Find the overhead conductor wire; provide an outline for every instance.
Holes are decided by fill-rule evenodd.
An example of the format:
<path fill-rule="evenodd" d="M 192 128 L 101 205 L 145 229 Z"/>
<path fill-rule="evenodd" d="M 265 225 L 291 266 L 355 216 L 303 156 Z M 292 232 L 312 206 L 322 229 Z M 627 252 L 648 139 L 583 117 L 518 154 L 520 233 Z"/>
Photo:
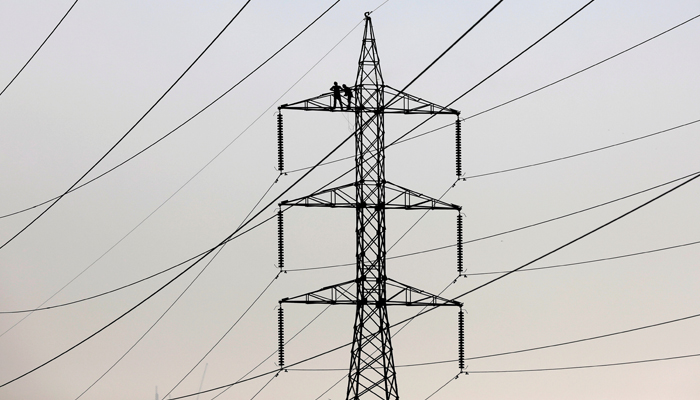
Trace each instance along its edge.
<path fill-rule="evenodd" d="M 23 71 L 33 59 L 36 55 L 57 29 L 68 15 L 77 3 L 79 0 L 75 0 L 63 16 L 49 34 L 35 51 L 26 62 L 9 82 L 0 92 L 0 97 L 4 93 Z"/>
<path fill-rule="evenodd" d="M 700 177 L 699 173 L 659 195 L 611 220 L 564 244 L 507 273 L 478 286 L 462 294 L 452 298 L 451 300 L 457 300 L 461 298 L 493 283 L 515 272 L 560 250 L 608 226 L 652 203 L 656 201 Z M 175 400 L 213 391 L 218 390 L 250 380 L 273 374 L 280 370 L 276 369 L 252 377 L 238 382 L 209 389 L 200 392 L 174 398 L 171 400 Z M 315 355 L 287 365 L 286 368 L 290 368 L 331 353 L 349 346 L 353 343 L 349 342 Z M 438 308 L 437 306 L 433 306 L 424 311 L 421 311 L 414 315 L 392 324 L 384 329 L 389 329 L 401 325 Z M 679 356 L 682 357 L 690 357 L 688 356 Z"/>
<path fill-rule="evenodd" d="M 555 81 L 507 101 L 460 119 L 460 121 L 465 121 L 489 112 L 509 104 L 550 87 L 591 69 L 613 59 L 655 39 L 700 17 L 699 14 L 645 40 L 615 54 Z M 400 144 L 435 132 L 456 124 L 453 122 L 431 130 L 406 138 L 397 141 L 393 144 Z M 470 176 L 465 176 L 467 179 L 511 171 L 512 170 L 525 168 L 541 164 L 536 164 L 517 168 Z M 326 165 L 354 158 L 352 156 L 332 160 L 322 165 Z M 299 172 L 309 168 L 308 166 L 296 169 L 287 171 L 288 174 Z M 667 129 L 670 130 L 675 129 L 689 124 L 684 124 L 679 126 Z M 564 158 L 572 158 L 570 156 Z"/>
<path fill-rule="evenodd" d="M 665 34 L 699 17 L 699 14 L 656 35 L 632 46 L 609 57 L 560 79 L 522 95 L 472 115 L 462 118 L 461 121 L 467 120 L 491 111 L 516 101 L 552 86 L 604 63 Z M 3 218 L 22 213 L 48 203 L 58 198 L 58 196 L 23 209 L 0 216 L 0 218 Z M 400 140 L 396 144 L 402 143 L 448 127 L 455 123 L 451 123 L 441 127 L 407 138 Z M 114 168 L 74 188 L 72 192 L 99 178 L 114 169 Z M 352 156 L 329 161 L 323 164 L 325 165 L 352 158 Z M 302 171 L 310 167 L 305 167 L 299 169 L 286 171 L 288 174 Z M 465 178 L 472 178 L 475 176 L 468 176 Z"/>
<path fill-rule="evenodd" d="M 356 134 L 353 132 L 330 152 L 319 161 L 315 167 L 307 171 L 303 176 L 299 178 L 291 185 L 280 194 L 271 202 L 252 217 L 241 225 L 239 229 L 243 227 L 253 220 L 265 210 L 286 194 L 290 190 L 313 171 L 316 167 L 322 163 Z M 405 90 L 411 85 L 441 58 L 447 53 L 447 50 L 439 55 L 436 60 L 431 63 L 431 64 L 418 74 L 418 76 L 411 81 L 399 92 L 403 92 Z M 504 0 L 500 0 L 496 5 L 491 8 L 483 17 L 467 30 L 467 34 L 471 30 Z M 465 33 L 447 49 L 450 49 L 466 35 Z M 374 118 L 369 118 L 359 129 L 363 129 L 365 124 L 366 125 L 371 122 Z M 10 381 L 0 386 L 1 387 L 12 381 Z M 222 244 L 226 242 L 228 238 L 222 242 Z M 237 233 L 238 229 L 233 233 Z M 160 289 L 158 291 L 167 285 L 167 284 Z M 154 295 L 152 294 L 149 298 Z M 141 302 L 148 300 L 146 299 Z M 185 272 L 184 270 L 181 274 Z M 113 324 L 116 320 L 112 322 Z M 20 378 L 15 378 L 15 380 Z M 205 391 L 200 393 L 207 392 Z"/>
<path fill-rule="evenodd" d="M 38 207 L 60 198 L 97 180 L 125 164 L 140 155 L 166 138 L 197 117 L 220 100 L 246 80 L 266 64 L 287 47 L 341 1 L 337 0 L 313 21 L 274 53 L 231 87 L 196 113 L 157 140 L 123 161 L 102 173 L 78 186 L 73 187 L 62 195 L 55 197 L 21 210 L 0 216 L 0 218 L 4 218 L 24 212 Z M 249 126 L 222 150 L 222 152 L 251 127 Z M 314 69 L 315 65 L 310 69 Z"/>
<path fill-rule="evenodd" d="M 120 139 L 113 145 L 74 183 L 62 194 L 55 199 L 52 203 L 18 232 L 5 242 L 4 244 L 0 245 L 0 250 L 21 234 L 53 207 L 59 201 L 74 188 L 116 148 L 140 123 L 160 102 L 197 62 L 204 54 L 216 41 L 233 22 L 252 0 L 247 0 L 246 2 L 215 37 L 196 58 L 176 80 L 136 122 L 132 127 L 128 129 L 126 133 L 122 135 Z"/>
<path fill-rule="evenodd" d="M 206 252 L 188 267 L 158 289 L 109 323 L 76 344 L 66 350 L 34 368 L 0 385 L 0 388 L 5 386 L 39 369 L 52 362 L 71 351 L 106 329 L 143 304 L 180 277 L 201 261 L 218 247 L 222 246 L 265 211 L 268 208 L 273 205 L 300 182 L 304 179 L 319 165 L 327 159 L 352 138 L 355 134 L 355 131 L 341 142 L 319 161 L 315 167 L 309 170 L 284 190 L 274 199 L 249 219 L 241 224 L 239 227 L 216 246 Z M 417 77 L 404 87 L 401 92 L 407 89 L 410 85 L 416 81 Z M 369 118 L 360 129 L 362 129 L 374 119 Z M 426 72 L 428 68 L 434 64 L 434 62 L 417 76 L 420 76 Z M 438 59 L 445 55 L 444 51 L 438 58 Z M 469 30 L 474 29 L 472 26 Z M 465 36 L 463 35 L 458 41 Z M 504 0 L 500 0 L 498 4 Z"/>
<path fill-rule="evenodd" d="M 489 14 L 504 0 L 500 0 L 483 16 L 474 24 L 463 34 L 454 42 L 441 54 L 432 62 L 422 71 L 401 90 L 402 93 L 405 90 L 411 85 L 418 79 L 430 68 L 441 58 L 450 50 L 460 41 L 465 37 L 467 33 L 468 33 L 477 25 Z M 343 143 L 334 149 L 332 153 L 353 136 L 354 136 L 355 132 L 353 132 Z M 263 387 L 263 389 L 267 386 L 276 375 Z M 180 384 L 185 378 L 184 376 L 176 386 Z M 317 166 L 323 162 L 323 160 L 316 164 L 318 165 Z M 365 124 L 370 123 L 371 119 L 369 121 L 365 122 Z M 329 157 L 332 154 L 328 154 L 325 158 Z M 174 389 L 174 388 L 168 393 L 169 395 Z M 206 357 L 209 353 L 209 352 L 204 356 Z M 218 341 L 217 344 L 213 347 L 217 347 L 215 346 L 218 345 Z M 200 363 L 204 358 L 198 362 Z M 336 178 L 334 181 L 338 179 L 340 178 Z M 346 174 L 341 175 L 342 176 Z M 401 240 L 401 239 L 402 238 L 398 239 Z M 445 194 L 447 193 L 446 191 Z M 190 373 L 192 372 L 191 370 Z"/>
<path fill-rule="evenodd" d="M 181 293 L 162 314 L 134 344 L 98 378 L 76 398 L 76 400 L 81 397 L 96 384 L 114 368 L 159 322 L 190 288 L 201 275 L 209 266 L 224 248 L 225 244 L 220 247 L 209 261 Z M 247 313 L 279 276 L 279 272 L 268 285 L 264 289 L 233 325 L 226 333 L 227 335 Z M 260 203 L 267 195 L 277 181 L 275 180 L 253 207 L 243 220 L 245 221 Z M 167 397 L 168 393 L 163 398 Z"/>
<path fill-rule="evenodd" d="M 101 296 L 136 284 L 161 274 L 182 264 L 178 264 L 165 270 L 152 275 L 143 279 L 106 292 L 77 301 L 65 303 L 55 306 L 41 307 L 62 291 L 90 268 L 125 239 L 175 196 L 237 140 L 243 134 L 265 114 L 274 104 L 270 106 L 235 138 L 218 153 L 179 188 L 118 241 L 108 249 L 99 257 L 33 310 L 28 310 L 22 311 L 30 313 L 37 310 L 49 309 L 63 306 Z M 338 1 L 332 5 L 291 40 L 270 57 L 262 64 L 252 72 L 242 79 L 233 87 L 226 92 L 229 92 L 254 72 L 261 67 L 309 28 L 331 9 Z M 289 88 L 278 99 L 282 97 L 294 87 L 312 70 L 334 49 L 350 34 L 351 30 L 342 39 L 305 73 Z M 122 163 L 97 177 L 73 189 L 73 191 L 93 181 L 118 167 L 148 149 L 148 147 Z M 5 215 L 0 217 L 1 218 L 20 213 L 47 203 L 57 198 L 53 198 L 37 205 L 14 213 Z M 25 316 L 0 334 L 1 337 L 25 320 L 29 315 Z M 207 108 L 224 96 L 222 95 L 213 102 L 208 105 Z M 168 134 L 172 133 L 177 129 L 193 118 L 193 117 Z"/>

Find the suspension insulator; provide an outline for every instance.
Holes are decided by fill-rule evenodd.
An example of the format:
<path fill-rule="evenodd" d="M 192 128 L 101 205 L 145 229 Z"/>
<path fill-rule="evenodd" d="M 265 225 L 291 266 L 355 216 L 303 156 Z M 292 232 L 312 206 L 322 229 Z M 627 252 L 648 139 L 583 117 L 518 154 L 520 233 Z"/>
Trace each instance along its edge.
<path fill-rule="evenodd" d="M 455 123 L 456 132 L 456 174 L 458 178 L 462 176 L 461 154 L 462 150 L 461 145 L 461 121 L 458 117 Z"/>
<path fill-rule="evenodd" d="M 279 367 L 282 368 L 284 367 L 284 317 L 283 310 L 280 303 L 278 311 L 278 345 Z"/>
<path fill-rule="evenodd" d="M 277 215 L 278 219 L 278 268 L 283 271 L 284 265 L 284 229 L 283 214 L 281 210 L 279 210 Z"/>
<path fill-rule="evenodd" d="M 464 371 L 464 313 L 461 307 L 458 316 L 458 357 L 460 372 Z"/>
<path fill-rule="evenodd" d="M 457 219 L 457 266 L 458 274 L 462 276 L 463 270 L 463 218 L 462 214 L 458 214 Z"/>
<path fill-rule="evenodd" d="M 283 142 L 283 118 L 281 112 L 278 112 L 277 119 L 277 131 L 278 153 L 278 170 L 281 174 L 284 170 L 284 165 Z"/>

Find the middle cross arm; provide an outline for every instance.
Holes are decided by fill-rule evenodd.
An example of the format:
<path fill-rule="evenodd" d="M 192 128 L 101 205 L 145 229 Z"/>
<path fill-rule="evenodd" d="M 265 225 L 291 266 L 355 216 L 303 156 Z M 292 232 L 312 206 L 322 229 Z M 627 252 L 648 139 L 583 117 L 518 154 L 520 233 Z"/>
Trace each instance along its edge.
<path fill-rule="evenodd" d="M 365 204 L 359 205 L 355 201 L 356 184 L 348 184 L 333 188 L 325 189 L 303 197 L 291 200 L 285 200 L 280 203 L 281 206 L 327 207 L 338 208 L 355 208 L 359 207 L 383 209 L 426 210 L 461 210 L 461 206 L 442 201 L 394 184 L 389 182 L 384 182 L 385 194 L 385 202 L 382 204 Z M 373 187 L 365 182 L 364 186 Z"/>

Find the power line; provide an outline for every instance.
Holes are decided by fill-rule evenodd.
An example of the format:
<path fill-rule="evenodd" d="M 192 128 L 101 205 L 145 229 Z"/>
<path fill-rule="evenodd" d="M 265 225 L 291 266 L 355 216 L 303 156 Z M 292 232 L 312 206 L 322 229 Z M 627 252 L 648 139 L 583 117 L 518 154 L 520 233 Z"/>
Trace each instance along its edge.
<path fill-rule="evenodd" d="M 289 339 L 285 342 L 285 346 L 288 344 L 300 334 L 309 326 L 319 318 L 323 313 L 329 309 L 331 305 L 327 305 L 323 310 L 312 319 L 303 327 L 298 331 Z M 275 350 L 267 357 L 259 363 L 254 367 L 247 373 L 238 380 L 246 379 L 245 378 L 252 373 L 259 367 L 268 360 L 276 354 L 278 350 Z M 212 398 L 211 400 L 213 400 L 220 396 L 230 389 L 233 386 L 230 386 Z"/>
<path fill-rule="evenodd" d="M 519 272 L 533 271 L 540 270 L 558 268 L 586 264 L 613 260 L 647 254 L 694 245 L 700 244 L 700 241 L 695 241 L 682 244 L 638 252 L 602 258 L 569 263 L 538 267 L 529 268 L 518 271 Z M 491 272 L 471 273 L 463 274 L 467 276 L 474 276 L 498 274 L 506 273 L 508 271 L 495 271 Z"/>
<path fill-rule="evenodd" d="M 548 84 L 507 101 L 494 106 L 461 119 L 463 121 L 473 118 L 509 104 L 538 92 L 550 87 L 575 76 L 615 58 L 653 40 L 682 26 L 700 17 L 700 14 L 697 15 L 678 24 L 641 42 L 593 64 L 557 80 Z M 396 144 L 411 140 L 434 132 L 445 128 L 454 125 L 454 122 L 440 127 L 397 142 Z M 471 178 L 474 176 L 468 176 L 465 178 Z"/>
<path fill-rule="evenodd" d="M 135 343 L 131 346 L 101 375 L 80 394 L 75 398 L 78 400 L 103 378 L 142 341 L 145 337 L 175 305 L 214 260 L 220 253 L 225 246 L 221 246 L 209 261 L 170 305 L 158 318 L 139 338 Z"/>
<path fill-rule="evenodd" d="M 689 122 L 639 137 L 605 146 L 569 155 L 548 160 L 516 167 L 474 175 L 466 176 L 462 179 L 470 179 L 514 171 L 550 163 L 564 160 L 608 149 L 648 138 L 664 133 L 700 122 L 700 119 Z"/>
<path fill-rule="evenodd" d="M 456 102 L 474 90 L 478 87 L 528 51 L 554 32 L 595 1 L 596 0 L 590 0 L 575 12 L 529 46 L 523 50 L 489 75 L 482 79 L 482 80 L 444 107 L 449 107 Z M 399 137 L 389 144 L 384 147 L 389 148 L 431 119 L 435 115 L 431 115 L 413 128 Z"/>
<path fill-rule="evenodd" d="M 552 86 L 586 71 L 604 63 L 655 39 L 682 26 L 691 21 L 700 17 L 699 14 L 662 32 L 632 46 L 611 56 L 573 73 L 539 88 L 492 107 L 461 119 L 463 121 L 467 120 L 486 113 L 516 101 Z M 0 216 L 0 218 L 4 218 L 28 211 L 48 203 L 58 198 L 58 196 L 45 201 L 23 209 Z M 454 125 L 454 123 L 450 123 L 435 129 L 404 139 L 398 141 L 394 144 L 399 144 L 434 132 L 448 127 Z M 100 178 L 130 160 L 129 159 L 100 175 L 74 188 L 72 192 Z M 467 179 L 472 178 L 499 173 L 507 172 L 511 170 L 526 168 L 532 166 L 539 165 L 539 163 L 531 165 L 483 174 L 470 176 L 466 176 Z M 337 159 L 327 162 L 321 165 L 327 165 L 352 158 L 352 156 Z M 311 167 L 305 167 L 297 169 L 286 171 L 289 174 L 299 172 L 307 169 Z M 331 49 L 332 50 L 359 25 L 359 23 Z M 168 133 L 168 135 L 179 128 L 179 127 Z M 319 62 L 329 54 L 327 53 Z M 318 61 L 312 68 L 318 64 Z M 139 153 L 132 157 L 136 157 Z M 208 107 L 214 103 L 211 103 Z"/>
<path fill-rule="evenodd" d="M 664 361 L 696 357 L 700 356 L 700 352 L 696 354 L 691 354 L 678 356 L 641 360 L 612 363 L 562 367 L 549 368 L 529 369 L 505 370 L 492 370 L 472 371 L 468 371 L 469 374 L 503 373 L 534 372 L 557 371 L 565 370 L 582 369 L 617 366 Z"/>
<path fill-rule="evenodd" d="M 300 182 L 304 179 L 320 165 L 353 137 L 356 133 L 353 132 L 336 146 L 329 153 L 319 160 L 315 167 L 310 169 L 284 190 L 274 199 L 250 218 L 239 225 L 237 229 L 216 246 L 209 250 L 201 257 L 165 284 L 118 317 L 87 337 L 63 352 L 34 368 L 0 385 L 0 388 L 5 386 L 39 369 L 61 357 L 79 346 L 106 329 L 137 308 L 150 299 L 166 287 L 183 275 L 217 248 L 232 240 L 237 233 L 253 221 L 272 205 L 285 195 Z M 374 119 L 369 117 L 359 129 L 362 129 Z M 415 78 L 400 91 L 402 92 L 415 82 Z M 427 68 L 421 72 L 421 75 L 427 71 Z M 390 103 L 398 94 L 389 101 Z M 255 226 L 258 226 L 266 221 L 264 221 Z M 337 4 L 339 0 L 333 5 Z M 430 66 L 434 65 L 433 62 Z"/>
<path fill-rule="evenodd" d="M 548 345 L 519 350 L 465 358 L 465 360 L 473 360 L 513 354 L 555 347 L 603 338 L 632 332 L 651 328 L 700 317 L 700 313 L 688 316 L 644 326 L 606 334 L 580 339 Z M 348 346 L 352 343 L 350 343 L 340 346 L 293 364 L 288 365 L 285 369 L 292 370 L 296 370 L 292 367 L 307 361 L 340 349 Z M 212 391 L 218 390 L 225 387 L 230 387 L 244 382 L 242 381 L 191 394 L 171 399 L 174 400 L 185 398 Z M 407 367 L 449 363 L 455 362 L 458 360 L 443 360 L 437 361 L 403 365 Z M 420 315 L 420 313 L 411 318 L 405 319 L 397 323 L 392 324 L 391 328 L 408 322 Z M 277 372 L 279 368 L 250 378 L 250 380 L 255 379 Z M 694 357 L 695 355 L 681 356 L 676 358 L 690 357 Z M 468 373 L 475 373 L 473 370 Z"/>
<path fill-rule="evenodd" d="M 663 197 L 682 187 L 700 177 L 700 173 L 696 173 L 695 175 L 681 183 L 653 198 L 613 219 L 562 245 L 548 252 L 517 268 L 484 283 L 454 298 L 453 300 L 460 298 L 489 285 L 536 262 L 577 242 L 608 226 L 625 217 L 637 211 Z"/>
<path fill-rule="evenodd" d="M 462 244 L 468 244 L 531 228 L 537 226 L 552 222 L 582 213 L 633 197 L 690 177 L 700 172 L 698 171 L 687 175 L 630 194 L 589 207 L 534 223 L 473 239 L 463 241 Z M 387 259 L 394 259 L 408 257 L 446 249 L 457 246 L 455 244 L 451 244 L 408 253 L 387 257 Z M 317 267 L 313 267 L 292 269 L 287 269 L 288 272 L 293 272 L 315 270 L 351 266 L 355 263 L 344 263 Z"/>
<path fill-rule="evenodd" d="M 57 291 L 33 310 L 25 310 L 20 312 L 27 312 L 28 314 L 4 331 L 0 336 L 1 337 L 17 326 L 35 311 L 60 307 L 102 296 L 128 287 L 161 274 L 183 264 L 181 263 L 152 275 L 143 279 L 107 292 L 72 302 L 64 303 L 60 305 L 42 308 L 41 307 L 62 291 L 90 268 L 126 238 L 168 202 L 186 186 L 217 158 L 254 124 L 287 93 L 293 88 L 324 59 L 343 41 L 357 28 L 362 21 L 359 22 L 344 36 L 324 55 L 310 68 L 271 105 L 250 124 L 235 138 L 218 153 L 179 188 L 155 209 L 111 247 Z M 40 206 L 49 202 L 54 198 L 26 209 L 2 216 L 0 218 L 11 216 Z M 329 10 L 329 8 L 294 38 L 296 38 L 307 29 Z M 104 175 L 103 174 L 73 189 L 74 191 L 82 187 Z M 278 50 L 273 56 L 283 49 Z M 377 9 L 387 2 L 386 2 L 376 8 Z M 272 58 L 271 56 L 266 62 Z M 245 78 L 237 84 L 241 83 Z M 182 263 L 193 259 L 192 258 Z M 258 203 L 262 200 L 261 198 Z"/>
<path fill-rule="evenodd" d="M 74 188 L 109 154 L 121 143 L 160 102 L 184 76 L 204 54 L 234 21 L 247 6 L 251 0 L 247 0 L 246 2 L 225 26 L 205 48 L 176 80 L 136 122 L 132 127 L 128 129 L 126 133 L 122 135 L 120 139 L 113 145 L 74 183 L 62 194 L 55 199 L 52 203 L 18 232 L 0 246 L 0 250 L 3 248 L 27 229 L 53 207 L 59 201 Z"/>
<path fill-rule="evenodd" d="M 195 369 L 223 340 L 237 325 L 248 312 L 258 301 L 267 291 L 274 282 L 278 279 L 280 275 L 283 271 L 279 271 L 276 275 L 246 309 L 239 317 L 229 328 L 216 342 L 185 375 L 180 379 L 171 390 L 163 396 L 164 398 L 171 394 L 175 390 Z"/>
<path fill-rule="evenodd" d="M 49 39 L 61 24 L 71 11 L 79 0 L 75 0 L 57 24 L 36 50 L 10 81 L 0 92 L 0 96 L 4 93 L 23 71 L 28 65 Z"/>
<path fill-rule="evenodd" d="M 602 64 L 634 49 L 684 25 L 689 22 L 700 17 L 699 14 L 662 32 L 604 59 L 566 76 L 529 92 L 497 105 L 471 115 L 460 119 L 462 122 L 489 112 L 514 102 L 550 87 Z M 429 134 L 454 125 L 453 122 L 414 136 L 396 141 L 394 144 L 400 144 Z M 512 170 L 521 169 L 554 161 L 558 161 L 558 159 L 550 161 L 509 169 L 482 174 L 469 176 L 465 176 L 467 179 L 511 171 Z M 354 158 L 350 156 L 332 160 L 322 165 L 327 165 Z M 309 167 L 304 167 L 286 172 L 291 173 L 299 172 Z M 570 155 L 561 159 L 571 158 Z"/>
<path fill-rule="evenodd" d="M 3 218 L 22 213 L 49 203 L 83 187 L 108 174 L 145 152 L 172 134 L 197 117 L 220 100 L 246 80 L 287 47 L 334 7 L 340 0 L 338 0 L 328 8 L 314 20 L 284 45 L 235 84 L 200 110 L 157 140 L 125 160 L 102 173 L 78 186 L 73 187 L 62 195 L 47 200 L 24 209 L 0 216 L 0 218 Z M 207 165 L 215 159 L 253 125 L 263 115 L 261 115 L 242 132 L 235 138 L 216 156 Z M 282 95 L 283 96 L 296 85 L 298 81 Z M 312 69 L 317 65 L 314 65 L 310 70 L 299 79 L 300 80 Z"/>
<path fill-rule="evenodd" d="M 530 228 L 578 214 L 641 194 L 689 177 L 698 173 L 697 172 L 615 199 L 560 216 L 506 231 L 470 240 L 464 241 L 463 244 L 471 243 Z M 94 295 L 76 300 L 51 306 L 22 310 L 0 311 L 0 314 L 8 314 L 29 313 L 67 306 L 104 296 L 122 290 L 158 276 L 203 255 L 206 251 L 184 261 L 131 283 Z M 591 263 L 611 260 L 647 254 L 683 247 L 699 244 L 700 240 L 687 243 L 615 256 L 562 264 L 524 269 L 519 272 L 556 268 Z M 294 269 L 286 269 L 285 272 L 295 272 L 343 267 L 355 265 L 350 263 L 324 266 Z M 455 246 L 456 245 L 448 245 L 421 251 L 389 257 L 386 259 L 394 259 L 422 254 Z M 491 272 L 469 273 L 464 275 L 471 276 L 501 274 L 509 271 L 495 271 Z M 271 220 L 274 216 L 269 218 L 263 222 Z M 260 203 L 261 198 L 256 205 Z"/>
<path fill-rule="evenodd" d="M 648 205 L 696 179 L 700 177 L 700 173 L 646 202 L 636 207 L 584 234 L 564 244 L 525 264 L 498 277 L 476 287 L 466 292 L 451 299 L 456 300 L 497 281 L 509 275 L 566 247 L 586 237 Z M 391 325 L 388 329 L 405 323 L 409 323 L 416 318 L 425 314 L 438 308 L 435 306 L 424 308 L 413 316 L 400 321 Z M 347 344 L 331 351 L 333 351 L 351 344 Z M 288 365 L 288 368 L 298 364 L 298 363 Z"/>

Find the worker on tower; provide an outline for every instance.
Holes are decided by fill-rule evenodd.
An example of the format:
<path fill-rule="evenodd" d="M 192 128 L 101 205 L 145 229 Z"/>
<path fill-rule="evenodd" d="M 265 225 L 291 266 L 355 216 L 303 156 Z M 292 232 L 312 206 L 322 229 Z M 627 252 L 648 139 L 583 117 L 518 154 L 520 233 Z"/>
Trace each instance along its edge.
<path fill-rule="evenodd" d="M 353 93 L 353 89 L 343 84 L 342 86 L 344 93 L 347 98 L 347 105 L 346 110 L 350 110 L 352 103 Z"/>
<path fill-rule="evenodd" d="M 336 108 L 338 102 L 340 103 L 340 107 L 342 111 L 343 105 L 341 94 L 341 88 L 336 81 L 334 84 L 330 89 L 332 91 L 333 95 L 333 107 L 331 108 Z"/>

